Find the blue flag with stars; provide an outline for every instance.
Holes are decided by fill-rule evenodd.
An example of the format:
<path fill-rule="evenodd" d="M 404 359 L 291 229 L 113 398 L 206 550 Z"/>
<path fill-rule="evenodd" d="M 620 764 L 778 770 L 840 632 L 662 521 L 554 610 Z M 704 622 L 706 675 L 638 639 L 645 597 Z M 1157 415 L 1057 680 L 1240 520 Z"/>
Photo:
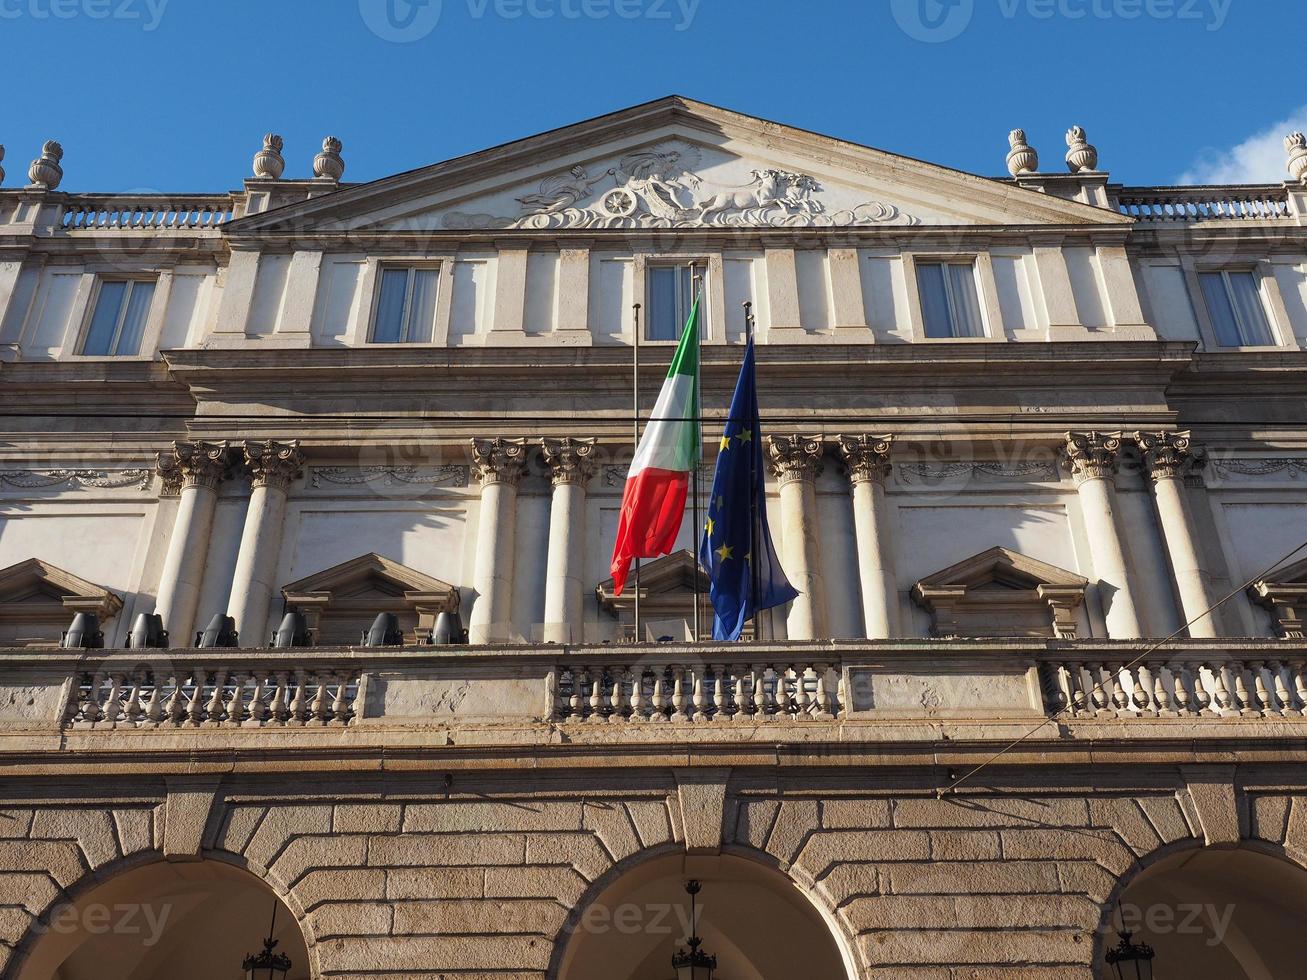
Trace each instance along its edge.
<path fill-rule="evenodd" d="M 764 463 L 756 385 L 754 343 L 749 339 L 725 429 L 720 442 L 713 485 L 698 557 L 710 580 L 710 598 L 715 611 L 713 639 L 731 641 L 740 639 L 745 624 L 757 611 L 785 603 L 798 595 L 782 569 L 768 527 L 765 504 Z"/>

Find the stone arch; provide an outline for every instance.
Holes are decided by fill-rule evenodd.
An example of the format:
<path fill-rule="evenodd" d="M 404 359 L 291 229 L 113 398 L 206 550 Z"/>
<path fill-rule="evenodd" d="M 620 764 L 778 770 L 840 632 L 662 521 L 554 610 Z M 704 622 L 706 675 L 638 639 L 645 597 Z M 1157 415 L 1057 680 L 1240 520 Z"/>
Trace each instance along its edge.
<path fill-rule="evenodd" d="M 633 980 L 672 980 L 671 951 L 681 946 L 688 917 L 688 899 L 682 887 L 689 877 L 701 881 L 699 932 L 706 950 L 718 955 L 720 974 L 739 980 L 760 980 L 797 975 L 855 979 L 860 976 L 851 935 L 807 881 L 788 873 L 773 856 L 746 846 L 726 845 L 718 855 L 690 855 L 678 843 L 643 851 L 617 864 L 590 884 L 556 938 L 547 976 L 554 980 L 594 980 L 611 975 L 618 955 Z M 774 942 L 775 948 L 759 949 L 759 944 Z M 769 965 L 765 973 L 756 968 L 759 962 Z M 793 965 L 783 961 L 786 955 L 795 957 Z"/>
<path fill-rule="evenodd" d="M 243 956 L 262 950 L 276 904 L 277 952 L 286 952 L 293 960 L 288 980 L 309 980 L 319 975 L 311 934 L 305 934 L 303 914 L 292 897 L 240 857 L 222 852 L 206 852 L 200 861 L 169 861 L 156 854 L 138 854 L 109 864 L 69 885 L 28 929 L 3 975 L 4 980 L 83 980 L 164 980 L 182 973 L 197 980 L 222 980 L 239 974 Z"/>
<path fill-rule="evenodd" d="M 1233 980 L 1277 980 L 1277 967 L 1300 954 L 1295 926 L 1307 918 L 1307 868 L 1282 847 L 1258 840 L 1243 840 L 1234 844 L 1204 846 L 1200 840 L 1188 839 L 1168 844 L 1140 858 L 1119 879 L 1104 907 L 1094 949 L 1094 963 L 1097 976 L 1110 977 L 1104 958 L 1124 928 L 1133 933 L 1133 942 L 1144 942 L 1156 949 L 1156 972 L 1162 976 L 1219 976 Z"/>

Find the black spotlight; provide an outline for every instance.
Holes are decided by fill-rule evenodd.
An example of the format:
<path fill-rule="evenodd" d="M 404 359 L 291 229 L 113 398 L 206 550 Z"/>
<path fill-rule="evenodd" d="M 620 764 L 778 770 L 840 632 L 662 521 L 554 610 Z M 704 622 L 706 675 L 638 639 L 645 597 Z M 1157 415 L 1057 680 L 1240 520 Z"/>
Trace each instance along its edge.
<path fill-rule="evenodd" d="M 397 615 L 392 613 L 379 613 L 370 628 L 361 635 L 361 644 L 368 647 L 395 646 L 403 645 L 403 634 L 400 628 Z"/>
<path fill-rule="evenodd" d="M 205 629 L 197 634 L 196 646 L 200 648 L 238 647 L 238 634 L 232 617 L 220 613 L 214 615 Z"/>
<path fill-rule="evenodd" d="M 127 639 L 127 647 L 133 649 L 148 648 L 165 649 L 169 646 L 168 631 L 163 628 L 162 617 L 158 614 L 142 613 L 137 616 Z"/>
<path fill-rule="evenodd" d="M 93 613 L 80 612 L 75 614 L 68 630 L 64 631 L 61 636 L 60 647 L 66 649 L 99 649 L 104 647 L 104 635 L 100 628 L 98 616 Z"/>
<path fill-rule="evenodd" d="M 287 612 L 283 618 L 277 630 L 271 635 L 270 645 L 274 648 L 306 647 L 310 645 L 308 629 L 304 615 L 298 612 Z"/>
<path fill-rule="evenodd" d="M 468 641 L 468 632 L 463 626 L 459 612 L 456 608 L 452 611 L 441 612 L 438 616 L 431 634 L 431 644 L 436 645 L 465 645 Z"/>

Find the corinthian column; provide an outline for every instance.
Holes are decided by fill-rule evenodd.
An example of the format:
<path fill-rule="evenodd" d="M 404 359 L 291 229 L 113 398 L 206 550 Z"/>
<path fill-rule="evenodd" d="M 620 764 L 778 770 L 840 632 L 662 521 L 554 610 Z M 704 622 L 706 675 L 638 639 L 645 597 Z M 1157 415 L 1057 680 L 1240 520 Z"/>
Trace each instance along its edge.
<path fill-rule="evenodd" d="M 889 458 L 893 436 L 837 436 L 838 449 L 850 473 L 865 634 L 868 638 L 881 639 L 896 636 L 897 589 L 889 538 L 889 523 L 885 495 L 885 482 L 891 469 Z"/>
<path fill-rule="evenodd" d="M 473 467 L 481 485 L 481 493 L 474 577 L 475 600 L 469 621 L 469 638 L 472 643 L 504 642 L 512 638 L 511 612 L 515 538 L 517 488 L 525 468 L 526 450 L 525 441 L 496 438 L 487 440 L 472 440 Z"/>
<path fill-rule="evenodd" d="M 274 578 L 281 542 L 289 484 L 300 474 L 304 459 L 297 442 L 282 443 L 269 441 L 244 443 L 244 456 L 251 475 L 252 489 L 234 574 L 228 613 L 234 617 L 244 647 L 262 645 L 266 637 L 269 608 L 274 592 Z"/>
<path fill-rule="evenodd" d="M 1184 495 L 1183 478 L 1186 474 L 1205 465 L 1205 458 L 1201 451 L 1190 447 L 1190 432 L 1135 433 L 1153 486 L 1155 501 L 1185 620 L 1190 621 L 1189 632 L 1192 637 L 1216 637 L 1218 633 L 1214 617 L 1209 610 L 1216 600 L 1207 586 Z"/>
<path fill-rule="evenodd" d="M 595 472 L 595 440 L 564 439 L 542 441 L 544 457 L 552 472 L 552 489 L 545 596 L 543 639 L 547 642 L 579 642 L 582 633 L 583 595 L 582 573 L 585 538 L 586 485 Z"/>
<path fill-rule="evenodd" d="M 1116 511 L 1115 476 L 1121 445 L 1121 433 L 1067 433 L 1064 463 L 1070 470 L 1076 482 L 1092 560 L 1097 578 L 1109 636 L 1113 638 L 1139 638 L 1143 631 L 1134 599 Z"/>
<path fill-rule="evenodd" d="M 789 639 L 816 639 L 826 637 L 826 615 L 816 508 L 815 480 L 823 468 L 823 443 L 820 437 L 795 436 L 770 437 L 768 448 L 769 467 L 780 484 L 784 565 L 787 576 L 800 595 L 793 601 L 787 622 Z"/>
<path fill-rule="evenodd" d="M 155 610 L 160 615 L 174 646 L 191 646 L 198 599 L 205 570 L 219 484 L 229 473 L 230 451 L 227 443 L 175 442 L 171 452 L 158 454 L 157 467 L 166 489 L 179 488 L 180 498 L 164 564 Z"/>

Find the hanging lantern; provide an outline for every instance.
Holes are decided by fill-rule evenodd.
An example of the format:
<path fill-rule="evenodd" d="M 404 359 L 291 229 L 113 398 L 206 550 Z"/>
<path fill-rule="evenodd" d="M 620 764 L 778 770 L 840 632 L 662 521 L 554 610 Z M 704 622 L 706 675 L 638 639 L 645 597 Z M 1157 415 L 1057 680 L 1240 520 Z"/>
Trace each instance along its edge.
<path fill-rule="evenodd" d="M 716 957 L 705 952 L 702 948 L 702 940 L 697 935 L 697 908 L 696 897 L 702 887 L 698 880 L 689 880 L 684 887 L 691 898 L 691 914 L 690 921 L 693 933 L 687 941 L 688 949 L 678 950 L 672 957 L 672 968 L 677 971 L 677 980 L 712 980 L 717 964 Z"/>
<path fill-rule="evenodd" d="M 264 948 L 260 953 L 247 955 L 243 961 L 242 968 L 247 980 L 284 980 L 291 968 L 292 962 L 288 955 L 274 952 L 278 942 L 274 937 L 277 903 L 275 898 L 268 938 L 263 940 Z"/>
<path fill-rule="evenodd" d="M 1112 967 L 1118 980 L 1152 980 L 1155 951 L 1147 944 L 1135 944 L 1131 942 L 1132 933 L 1124 930 L 1120 935 L 1117 947 L 1108 950 L 1105 957 L 1106 963 Z"/>

